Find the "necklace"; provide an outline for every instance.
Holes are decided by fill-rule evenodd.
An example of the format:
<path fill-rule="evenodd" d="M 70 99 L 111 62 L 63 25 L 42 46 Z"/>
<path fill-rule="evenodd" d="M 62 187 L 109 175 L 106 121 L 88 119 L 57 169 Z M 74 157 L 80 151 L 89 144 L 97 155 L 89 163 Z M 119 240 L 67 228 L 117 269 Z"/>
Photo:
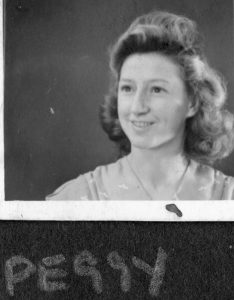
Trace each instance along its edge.
<path fill-rule="evenodd" d="M 178 196 L 178 194 L 181 190 L 182 184 L 184 180 L 186 174 L 189 166 L 190 165 L 190 161 L 188 159 L 188 162 L 182 175 L 179 180 L 177 184 L 177 186 L 173 195 L 171 199 L 172 200 L 180 200 Z M 127 155 L 126 158 L 127 162 L 129 166 L 129 167 L 136 178 L 141 187 L 147 195 L 149 198 L 149 199 L 153 200 L 153 199 L 152 195 L 148 192 L 141 180 L 140 178 L 134 170 L 132 166 L 131 165 L 130 160 L 129 162 Z"/>

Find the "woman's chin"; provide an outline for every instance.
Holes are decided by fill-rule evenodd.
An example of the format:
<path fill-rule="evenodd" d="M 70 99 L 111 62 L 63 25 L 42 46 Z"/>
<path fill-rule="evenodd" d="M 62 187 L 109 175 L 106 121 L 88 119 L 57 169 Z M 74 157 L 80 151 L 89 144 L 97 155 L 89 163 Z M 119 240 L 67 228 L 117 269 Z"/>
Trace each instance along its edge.
<path fill-rule="evenodd" d="M 133 140 L 135 141 L 131 141 L 131 148 L 138 148 L 144 150 L 149 150 L 154 148 L 158 146 L 154 145 L 152 145 L 152 143 L 144 141 L 139 141 Z"/>

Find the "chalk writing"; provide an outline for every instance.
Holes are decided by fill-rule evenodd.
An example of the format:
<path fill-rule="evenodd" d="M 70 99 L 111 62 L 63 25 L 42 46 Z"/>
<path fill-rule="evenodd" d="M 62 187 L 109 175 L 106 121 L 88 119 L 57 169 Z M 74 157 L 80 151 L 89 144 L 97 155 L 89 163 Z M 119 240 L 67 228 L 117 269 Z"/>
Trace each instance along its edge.
<path fill-rule="evenodd" d="M 162 284 L 165 272 L 165 267 L 167 256 L 166 252 L 160 247 L 159 246 L 158 253 L 156 263 L 154 267 L 153 268 L 149 265 L 140 259 L 136 257 L 133 257 L 132 260 L 133 264 L 138 268 L 142 270 L 152 277 L 149 287 L 149 292 L 151 296 L 157 296 L 159 295 L 159 291 Z"/>
<path fill-rule="evenodd" d="M 118 252 L 114 251 L 108 255 L 107 260 L 110 265 L 113 269 L 120 270 L 121 272 L 120 283 L 121 289 L 123 292 L 127 292 L 130 290 L 131 282 L 131 278 L 129 270 L 127 266 L 124 261 L 124 259 L 120 256 L 119 256 Z"/>
<path fill-rule="evenodd" d="M 25 258 L 21 256 L 14 256 L 12 257 L 6 261 L 5 268 L 6 288 L 10 296 L 14 296 L 14 286 L 15 284 L 23 281 L 28 278 L 32 274 L 36 272 L 36 267 L 32 262 Z M 21 271 L 17 273 L 13 272 L 14 267 L 21 264 L 25 264 L 26 268 Z"/>
<path fill-rule="evenodd" d="M 42 258 L 41 262 L 36 265 L 26 258 L 22 256 L 14 256 L 7 260 L 5 266 L 5 274 L 6 290 L 10 296 L 15 296 L 15 288 L 17 284 L 26 280 L 35 273 L 38 272 L 37 283 L 37 287 L 44 292 L 52 292 L 66 290 L 71 286 L 61 280 L 69 274 L 61 267 L 54 267 L 66 262 L 66 260 L 63 254 L 59 254 L 53 256 Z M 73 264 L 73 269 L 76 275 L 83 277 L 88 277 L 91 279 L 92 287 L 97 294 L 101 294 L 103 291 L 103 279 L 98 267 L 98 261 L 94 255 L 86 249 L 74 257 Z M 155 265 L 152 267 L 141 259 L 137 257 L 132 257 L 132 262 L 135 267 L 143 271 L 151 277 L 148 289 L 150 295 L 156 298 L 159 294 L 161 285 L 162 285 L 164 276 L 167 256 L 166 252 L 159 246 Z M 112 251 L 107 256 L 107 262 L 109 267 L 120 272 L 120 287 L 122 292 L 126 293 L 130 291 L 131 287 L 131 275 L 130 270 L 122 256 L 121 257 L 117 251 Z"/>
<path fill-rule="evenodd" d="M 74 269 L 76 274 L 80 276 L 87 276 L 91 277 L 92 281 L 93 287 L 97 293 L 101 293 L 102 291 L 102 278 L 100 272 L 94 267 L 97 263 L 97 261 L 94 257 L 89 251 L 85 250 L 78 255 L 76 257 L 74 261 Z"/>
<path fill-rule="evenodd" d="M 41 264 L 39 264 L 38 271 L 38 287 L 43 291 L 51 292 L 61 290 L 67 289 L 68 287 L 64 282 L 52 281 L 48 280 L 51 279 L 57 279 L 65 277 L 67 274 L 66 270 L 55 268 L 47 269 Z M 65 257 L 62 255 L 55 255 L 55 256 L 43 258 L 42 261 L 46 266 L 50 267 L 55 265 L 59 265 L 61 263 L 65 261 Z"/>
<path fill-rule="evenodd" d="M 51 267 L 49 266 L 57 265 L 65 261 L 65 257 L 61 254 L 62 255 L 56 255 L 49 257 L 48 257 L 42 259 L 42 263 L 46 266 Z"/>

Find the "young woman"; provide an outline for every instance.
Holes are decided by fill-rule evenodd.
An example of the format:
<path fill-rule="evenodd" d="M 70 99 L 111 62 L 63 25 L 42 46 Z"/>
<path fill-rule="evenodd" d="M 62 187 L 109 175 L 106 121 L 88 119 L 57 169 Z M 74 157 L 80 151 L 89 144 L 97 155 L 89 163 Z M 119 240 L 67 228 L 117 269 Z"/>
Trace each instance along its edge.
<path fill-rule="evenodd" d="M 121 158 L 111 164 L 98 167 L 94 170 L 64 184 L 51 195 L 46 198 L 49 200 L 115 200 L 159 200 L 201 200 L 234 199 L 234 178 L 225 175 L 211 166 L 214 162 L 229 155 L 234 145 L 233 116 L 223 108 L 226 98 L 226 86 L 221 76 L 209 66 L 203 53 L 201 39 L 194 22 L 185 17 L 165 12 L 155 11 L 136 19 L 127 30 L 117 41 L 111 49 L 110 56 L 110 65 L 114 80 L 112 81 L 110 91 L 101 109 L 100 115 L 103 128 L 109 136 L 119 147 Z"/>

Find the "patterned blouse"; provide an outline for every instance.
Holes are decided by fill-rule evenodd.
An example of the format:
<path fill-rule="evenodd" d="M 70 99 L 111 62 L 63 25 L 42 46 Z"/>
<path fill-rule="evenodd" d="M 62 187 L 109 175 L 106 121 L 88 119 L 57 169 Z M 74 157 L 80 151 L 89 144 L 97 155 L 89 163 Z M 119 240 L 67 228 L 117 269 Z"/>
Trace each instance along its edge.
<path fill-rule="evenodd" d="M 47 196 L 45 200 L 151 200 L 136 176 L 133 172 L 128 163 L 126 157 L 123 157 L 115 162 L 107 165 L 97 167 L 95 170 L 81 175 L 74 179 L 67 182 L 61 186 L 53 193 Z M 177 194 L 177 200 L 234 200 L 234 177 L 226 176 L 221 172 L 209 166 L 198 163 L 192 160 L 190 163 L 179 192 Z"/>

